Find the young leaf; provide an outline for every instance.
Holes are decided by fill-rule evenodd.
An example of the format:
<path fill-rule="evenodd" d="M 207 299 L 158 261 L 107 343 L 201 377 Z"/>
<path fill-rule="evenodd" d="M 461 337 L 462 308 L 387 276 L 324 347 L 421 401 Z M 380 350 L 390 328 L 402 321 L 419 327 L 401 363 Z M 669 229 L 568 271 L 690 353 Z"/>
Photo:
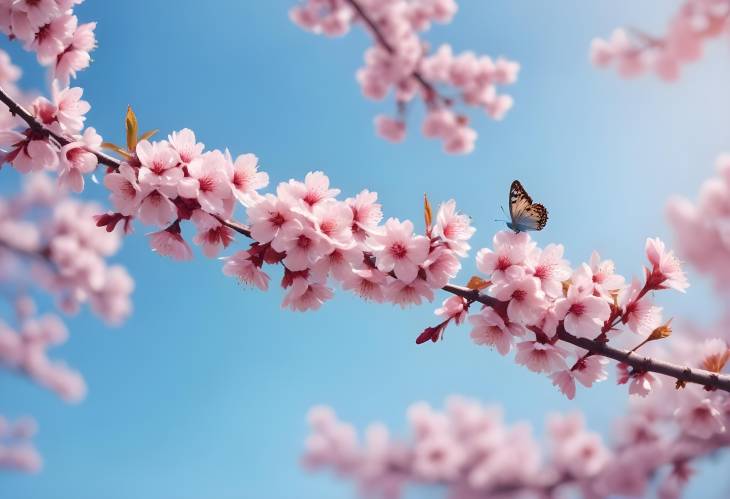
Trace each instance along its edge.
<path fill-rule="evenodd" d="M 113 151 L 118 154 L 128 159 L 132 156 L 126 151 L 126 150 L 119 146 L 115 144 L 107 142 L 103 142 L 101 145 L 102 148 L 105 149 Z"/>
<path fill-rule="evenodd" d="M 491 283 L 477 276 L 472 276 L 469 280 L 466 286 L 470 289 L 480 291 L 488 287 Z"/>
<path fill-rule="evenodd" d="M 146 140 L 147 140 L 156 134 L 159 130 L 160 129 L 154 129 L 146 132 L 140 136 L 139 141 Z"/>
<path fill-rule="evenodd" d="M 426 228 L 430 231 L 432 223 L 432 212 L 430 203 L 426 194 L 424 192 L 424 216 Z"/>
<path fill-rule="evenodd" d="M 132 106 L 128 106 L 125 120 L 126 128 L 126 139 L 127 147 L 128 151 L 133 152 L 135 149 L 137 144 L 138 130 L 138 124 L 136 116 L 131 107 Z"/>

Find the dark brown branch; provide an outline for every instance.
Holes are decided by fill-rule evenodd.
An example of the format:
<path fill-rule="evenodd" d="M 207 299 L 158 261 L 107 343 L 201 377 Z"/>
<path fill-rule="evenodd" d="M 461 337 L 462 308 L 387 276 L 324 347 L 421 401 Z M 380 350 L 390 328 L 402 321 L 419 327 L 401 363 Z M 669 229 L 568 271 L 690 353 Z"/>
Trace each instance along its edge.
<path fill-rule="evenodd" d="M 20 117 L 28 126 L 31 130 L 41 132 L 46 134 L 53 139 L 60 147 L 64 146 L 73 141 L 46 128 L 29 112 L 22 106 L 8 95 L 2 87 L 0 87 L 0 101 L 6 105 L 12 115 Z M 117 169 L 120 165 L 120 161 L 101 152 L 91 151 L 96 155 L 99 163 L 112 168 Z"/>
<path fill-rule="evenodd" d="M 558 331 L 559 339 L 584 349 L 593 354 L 601 355 L 624 363 L 639 371 L 648 371 L 663 374 L 684 382 L 696 383 L 709 388 L 718 389 L 730 392 L 730 376 L 715 373 L 699 369 L 692 369 L 641 356 L 635 353 L 611 347 L 604 343 L 585 338 L 579 338 L 568 333 L 561 325 Z M 9 96 L 4 90 L 0 87 L 0 100 L 7 105 L 11 113 L 23 119 L 31 129 L 45 133 L 64 145 L 71 141 L 48 130 L 29 113 Z M 479 302 L 488 307 L 504 307 L 505 303 L 485 294 L 469 288 L 449 284 L 441 288 L 446 292 L 459 296 L 470 302 Z M 252 237 L 249 227 L 234 220 L 218 219 L 221 223 L 248 238 Z M 101 163 L 116 169 L 121 161 L 101 153 L 95 153 Z M 25 256 L 35 256 L 19 250 L 7 244 L 0 244 L 8 249 Z M 357 3 L 353 0 L 349 0 L 357 10 Z"/>

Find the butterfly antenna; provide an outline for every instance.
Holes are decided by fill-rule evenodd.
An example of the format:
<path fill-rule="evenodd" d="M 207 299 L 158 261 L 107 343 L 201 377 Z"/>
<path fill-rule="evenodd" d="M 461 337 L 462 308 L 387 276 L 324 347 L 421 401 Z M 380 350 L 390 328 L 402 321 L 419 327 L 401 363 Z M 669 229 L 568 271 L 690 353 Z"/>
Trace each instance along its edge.
<path fill-rule="evenodd" d="M 495 222 L 503 222 L 507 223 L 509 221 L 507 220 L 499 219 L 495 219 Z M 500 207 L 505 217 L 507 217 L 507 215 L 503 207 L 503 206 L 500 205 Z"/>

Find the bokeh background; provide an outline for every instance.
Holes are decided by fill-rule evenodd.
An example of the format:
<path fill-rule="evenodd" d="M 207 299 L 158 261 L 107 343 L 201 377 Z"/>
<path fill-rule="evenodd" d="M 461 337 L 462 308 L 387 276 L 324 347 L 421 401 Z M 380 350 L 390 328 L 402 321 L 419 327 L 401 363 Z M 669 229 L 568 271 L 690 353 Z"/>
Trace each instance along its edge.
<path fill-rule="evenodd" d="M 453 24 L 434 27 L 427 38 L 434 43 L 449 42 L 456 49 L 512 58 L 523 64 L 518 83 L 509 89 L 517 104 L 503 123 L 473 115 L 479 138 L 475 152 L 463 158 L 447 155 L 418 132 L 422 109 L 412 109 L 413 126 L 405 143 L 395 146 L 376 137 L 371 123 L 376 112 L 392 110 L 391 103 L 375 103 L 362 98 L 354 77 L 369 39 L 361 30 L 337 40 L 306 34 L 287 19 L 295 0 L 88 1 L 76 10 L 82 22 L 98 20 L 96 61 L 78 80 L 93 107 L 87 119 L 108 140 L 122 142 L 125 105 L 133 104 L 143 128 L 193 129 L 207 146 L 256 153 L 274 183 L 304 176 L 309 170 L 324 169 L 347 196 L 367 187 L 378 192 L 386 215 L 421 220 L 421 196 L 426 191 L 434 203 L 454 197 L 477 226 L 474 247 L 489 245 L 513 178 L 520 178 L 536 200 L 548 205 L 552 219 L 537 241 L 564 243 L 571 262 L 586 260 L 594 248 L 615 260 L 622 274 L 639 274 L 646 236 L 672 237 L 662 212 L 669 194 L 695 195 L 702 180 L 712 173 L 715 156 L 730 147 L 730 48 L 726 40 L 714 43 L 701 63 L 689 66 L 678 83 L 667 85 L 651 77 L 629 82 L 590 66 L 587 54 L 590 40 L 624 24 L 660 33 L 680 1 L 562 0 L 558 2 L 462 0 Z M 140 226 L 118 257 L 136 278 L 135 313 L 123 327 L 109 330 L 86 312 L 70 320 L 71 342 L 54 353 L 84 373 L 91 391 L 83 404 L 71 407 L 29 382 L 0 370 L 0 410 L 8 415 L 35 414 L 42 428 L 36 442 L 45 459 L 45 469 L 37 476 L 0 474 L 0 498 L 18 499 L 350 498 L 354 489 L 326 475 L 311 476 L 297 463 L 306 433 L 305 414 L 312 404 L 326 403 L 360 426 L 377 419 L 403 431 L 407 405 L 421 399 L 440 406 L 447 395 L 457 393 L 502 405 L 508 421 L 528 420 L 540 436 L 546 412 L 584 410 L 591 427 L 610 437 L 612 421 L 626 406 L 626 389 L 608 381 L 568 401 L 544 378 L 470 341 L 467 327 L 448 330 L 446 342 L 416 346 L 413 339 L 433 318 L 433 305 L 407 310 L 364 303 L 343 293 L 316 313 L 297 314 L 280 309 L 281 291 L 275 288 L 266 293 L 245 289 L 222 275 L 220 262 L 201 257 L 182 265 L 151 253 Z M 706 281 L 690 271 L 692 286 L 686 296 L 659 296 L 667 314 L 710 324 L 723 310 Z M 689 490 L 690 497 L 728 497 L 728 458 L 706 462 Z M 25 70 L 24 88 L 43 88 L 44 74 L 14 43 L 1 44 Z M 2 191 L 17 187 L 17 176 L 3 170 Z M 104 188 L 92 185 L 84 195 L 104 200 Z M 475 268 L 471 257 L 460 275 L 465 281 Z M 420 490 L 412 497 L 438 497 L 437 492 Z"/>

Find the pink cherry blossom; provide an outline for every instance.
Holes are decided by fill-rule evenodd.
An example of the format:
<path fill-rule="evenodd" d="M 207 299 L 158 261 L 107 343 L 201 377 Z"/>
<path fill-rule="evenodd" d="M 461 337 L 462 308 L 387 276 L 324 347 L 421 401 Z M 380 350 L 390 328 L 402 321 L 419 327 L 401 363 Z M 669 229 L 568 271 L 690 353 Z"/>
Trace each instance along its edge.
<path fill-rule="evenodd" d="M 233 164 L 231 180 L 231 188 L 234 195 L 244 206 L 250 206 L 253 202 L 252 200 L 258 190 L 267 186 L 269 182 L 269 178 L 267 173 L 258 171 L 258 158 L 252 154 L 244 154 L 238 156 Z"/>
<path fill-rule="evenodd" d="M 566 368 L 564 353 L 560 348 L 553 345 L 542 343 L 535 341 L 526 341 L 516 344 L 517 352 L 515 356 L 515 362 L 524 365 L 532 371 L 539 372 L 552 373 Z"/>
<path fill-rule="evenodd" d="M 232 276 L 238 278 L 241 283 L 254 286 L 263 291 L 268 290 L 269 280 L 269 276 L 265 273 L 257 266 L 252 262 L 250 253 L 246 251 L 237 251 L 234 255 L 225 258 L 225 263 L 223 267 L 223 273 L 228 276 Z"/>
<path fill-rule="evenodd" d="M 113 172 L 104 176 L 104 185 L 111 191 L 110 200 L 115 208 L 125 215 L 135 215 L 138 209 L 143 197 L 140 187 L 138 183 L 135 170 L 124 162 L 119 168 L 117 172 Z"/>
<path fill-rule="evenodd" d="M 323 200 L 336 197 L 340 191 L 339 189 L 330 189 L 329 178 L 321 171 L 307 173 L 304 183 L 295 180 L 291 180 L 287 183 L 280 184 L 277 188 L 277 195 L 279 198 L 293 206 L 300 203 L 305 207 L 310 208 Z"/>
<path fill-rule="evenodd" d="M 694 387 L 691 387 L 688 394 L 681 399 L 679 407 L 674 412 L 674 416 L 678 421 L 683 430 L 689 434 L 701 439 L 708 439 L 717 433 L 724 433 L 726 430 L 726 416 L 718 409 L 717 404 L 707 393 L 702 393 Z"/>
<path fill-rule="evenodd" d="M 90 64 L 91 60 L 90 53 L 96 46 L 96 40 L 94 32 L 97 23 L 86 23 L 78 26 L 74 32 L 71 41 L 57 57 L 53 69 L 54 75 L 63 83 L 68 83 L 69 79 L 76 76 L 77 72 L 87 68 Z"/>
<path fill-rule="evenodd" d="M 375 119 L 375 124 L 378 135 L 392 142 L 401 142 L 405 139 L 406 131 L 406 125 L 402 120 L 394 119 L 384 115 L 378 115 Z"/>
<path fill-rule="evenodd" d="M 289 270 L 296 271 L 304 270 L 310 267 L 320 258 L 328 254 L 333 248 L 332 244 L 321 236 L 309 223 L 298 220 L 294 220 L 292 224 L 290 224 L 278 234 L 277 238 L 272 241 L 272 246 L 276 251 L 287 254 L 283 262 Z"/>
<path fill-rule="evenodd" d="M 178 182 L 178 193 L 183 197 L 197 200 L 205 211 L 214 214 L 225 214 L 224 200 L 231 195 L 231 189 L 229 181 L 231 166 L 220 151 L 211 151 L 191 161 L 187 168 L 189 176 L 184 178 Z"/>
<path fill-rule="evenodd" d="M 81 99 L 83 93 L 83 89 L 76 87 L 58 90 L 57 87 L 53 86 L 53 103 L 56 107 L 55 118 L 58 122 L 64 131 L 73 134 L 78 133 L 82 130 L 85 119 L 85 114 L 89 111 L 91 107 L 89 103 Z"/>
<path fill-rule="evenodd" d="M 295 215 L 291 210 L 291 205 L 268 193 L 247 209 L 247 214 L 250 221 L 251 231 L 253 239 L 261 243 L 268 243 L 278 237 L 280 233 L 288 233 L 300 222 L 296 220 Z"/>
<path fill-rule="evenodd" d="M 469 316 L 469 321 L 472 326 L 471 337 L 474 342 L 479 345 L 486 345 L 494 347 L 501 355 L 507 355 L 511 349 L 512 345 L 513 337 L 522 335 L 524 331 L 520 326 L 514 323 L 505 323 L 504 319 L 491 308 L 484 308 L 480 313 Z"/>
<path fill-rule="evenodd" d="M 681 267 L 681 263 L 674 255 L 672 251 L 666 250 L 663 242 L 657 238 L 653 239 L 649 238 L 646 243 L 646 249 L 647 257 L 652 265 L 652 273 L 659 277 L 661 286 L 672 288 L 678 291 L 684 292 L 689 285 L 685 275 Z"/>
<path fill-rule="evenodd" d="M 282 303 L 282 307 L 297 311 L 317 310 L 326 301 L 332 298 L 333 294 L 332 290 L 325 285 L 320 283 L 311 283 L 302 278 L 297 278 L 287 293 Z"/>
<path fill-rule="evenodd" d="M 638 281 L 634 280 L 629 288 L 622 293 L 619 299 L 623 305 L 625 311 L 622 320 L 629 328 L 632 331 L 643 336 L 647 336 L 662 323 L 661 308 L 654 305 L 649 297 L 645 296 L 639 299 L 639 295 L 643 286 Z"/>
<path fill-rule="evenodd" d="M 433 249 L 421 266 L 425 273 L 427 282 L 434 288 L 440 288 L 446 285 L 450 281 L 455 278 L 461 268 L 461 264 L 456 256 L 454 252 L 442 246 Z"/>
<path fill-rule="evenodd" d="M 606 365 L 608 364 L 608 360 L 602 357 L 595 356 L 591 356 L 580 360 L 572 371 L 574 377 L 585 387 L 591 387 L 594 383 L 606 380 L 608 378 L 608 374 L 606 370 Z"/>
<path fill-rule="evenodd" d="M 618 384 L 624 384 L 629 383 L 629 394 L 645 397 L 654 389 L 661 386 L 661 380 L 649 372 L 632 372 L 626 364 L 620 363 L 617 366 L 618 373 L 617 380 Z"/>
<path fill-rule="evenodd" d="M 571 286 L 568 290 L 566 298 L 558 299 L 555 305 L 555 313 L 557 317 L 563 319 L 565 328 L 568 332 L 576 336 L 590 338 L 598 335 L 605 322 L 610 316 L 610 306 L 604 299 L 594 296 L 576 286 Z"/>
<path fill-rule="evenodd" d="M 624 277 L 615 273 L 614 262 L 611 260 L 601 260 L 600 255 L 594 251 L 591 255 L 589 265 L 591 273 L 591 279 L 599 293 L 604 296 L 608 296 L 612 293 L 622 289 L 624 286 L 625 281 Z"/>
<path fill-rule="evenodd" d="M 180 160 L 176 151 L 165 141 L 151 143 L 145 139 L 136 145 L 136 154 L 141 164 L 138 173 L 139 183 L 143 191 L 158 190 L 167 197 L 174 198 L 177 193 L 177 186 L 183 177 L 183 170 L 177 167 Z"/>
<path fill-rule="evenodd" d="M 433 230 L 433 235 L 439 237 L 446 243 L 447 247 L 460 257 L 466 257 L 470 248 L 468 241 L 477 230 L 471 226 L 470 218 L 466 215 L 456 211 L 456 203 L 453 199 L 441 204 L 437 213 L 436 219 L 436 223 Z"/>
<path fill-rule="evenodd" d="M 434 311 L 436 315 L 452 319 L 458 324 L 462 323 L 467 314 L 466 301 L 461 296 L 453 296 L 443 301 L 442 306 Z"/>
<path fill-rule="evenodd" d="M 420 305 L 424 299 L 430 302 L 435 298 L 432 290 L 424 280 L 420 279 L 415 279 L 408 283 L 398 279 L 394 279 L 384 287 L 384 295 L 387 301 L 391 302 L 398 305 L 403 309 L 410 305 Z"/>
<path fill-rule="evenodd" d="M 540 282 L 537 278 L 524 274 L 522 276 L 495 286 L 494 295 L 497 299 L 504 301 L 509 301 L 507 312 L 510 321 L 525 324 L 529 324 L 534 322 L 542 315 L 543 309 L 547 306 L 544 293 L 540 288 Z"/>
<path fill-rule="evenodd" d="M 344 201 L 351 209 L 353 213 L 353 218 L 352 233 L 355 239 L 362 242 L 368 235 L 374 231 L 375 227 L 379 224 L 383 217 L 380 204 L 376 203 L 377 199 L 377 193 L 364 190 L 353 198 L 348 198 Z"/>
<path fill-rule="evenodd" d="M 179 233 L 179 229 L 168 229 L 149 234 L 150 244 L 153 250 L 161 255 L 170 257 L 176 260 L 188 260 L 192 259 L 192 252 L 190 248 Z"/>
<path fill-rule="evenodd" d="M 563 292 L 563 282 L 570 278 L 571 270 L 569 264 L 563 257 L 564 249 L 562 245 L 549 244 L 541 251 L 537 250 L 538 256 L 531 256 L 536 260 L 533 273 L 541 282 L 541 287 L 548 297 L 555 298 L 562 296 Z"/>
<path fill-rule="evenodd" d="M 187 128 L 185 128 L 179 131 L 173 131 L 168 137 L 168 143 L 177 154 L 180 163 L 187 165 L 195 159 L 201 156 L 204 149 L 204 144 L 197 142 L 194 132 Z"/>
<path fill-rule="evenodd" d="M 495 282 L 504 280 L 506 273 L 514 267 L 518 267 L 525 263 L 528 257 L 535 248 L 535 244 L 531 242 L 528 234 L 523 232 L 516 234 L 511 231 L 501 231 L 496 233 L 493 239 L 494 250 L 486 248 L 480 250 L 477 254 L 477 268 Z"/>
<path fill-rule="evenodd" d="M 201 210 L 196 210 L 192 215 L 191 220 L 195 225 L 198 230 L 198 232 L 194 238 L 194 242 L 202 247 L 205 255 L 210 258 L 217 256 L 219 252 L 229 246 L 234 238 L 232 230 L 219 222 L 216 218 Z"/>
<path fill-rule="evenodd" d="M 569 400 L 573 400 L 575 398 L 576 392 L 575 376 L 573 371 L 569 370 L 562 370 L 554 373 L 550 376 L 553 385 L 557 387 Z"/>
<path fill-rule="evenodd" d="M 84 180 L 83 175 L 88 174 L 93 172 L 98 164 L 98 160 L 94 152 L 99 150 L 103 139 L 98 135 L 93 127 L 90 127 L 85 130 L 81 140 L 77 141 L 71 142 L 62 148 L 59 155 L 60 161 L 59 184 L 68 186 L 74 192 L 81 192 L 84 187 Z"/>
<path fill-rule="evenodd" d="M 146 188 L 141 194 L 142 199 L 139 205 L 138 217 L 144 223 L 150 225 L 155 225 L 160 227 L 170 225 L 177 217 L 177 209 L 175 205 L 163 191 L 168 190 L 163 187 L 150 191 Z"/>
<path fill-rule="evenodd" d="M 407 220 L 403 222 L 397 219 L 391 218 L 385 223 L 382 233 L 373 234 L 368 242 L 376 258 L 376 264 L 379 270 L 387 273 L 393 271 L 398 279 L 406 283 L 412 282 L 418 275 L 418 266 L 424 262 L 429 253 L 429 241 L 425 236 L 413 236 L 413 223 Z"/>
<path fill-rule="evenodd" d="M 428 481 L 453 480 L 457 475 L 466 458 L 461 447 L 454 441 L 445 435 L 441 434 L 420 440 L 416 445 L 413 466 L 415 474 Z"/>
<path fill-rule="evenodd" d="M 371 300 L 379 303 L 384 300 L 384 289 L 387 279 L 387 275 L 376 269 L 372 268 L 364 269 L 353 269 L 352 273 L 343 280 L 342 285 L 343 289 L 352 291 L 365 300 Z"/>
<path fill-rule="evenodd" d="M 56 17 L 46 24 L 40 26 L 33 39 L 28 41 L 25 45 L 26 50 L 36 52 L 39 64 L 48 65 L 53 62 L 59 54 L 63 52 L 67 45 L 71 42 L 73 34 L 76 28 L 77 20 L 75 16 L 66 14 Z"/>

